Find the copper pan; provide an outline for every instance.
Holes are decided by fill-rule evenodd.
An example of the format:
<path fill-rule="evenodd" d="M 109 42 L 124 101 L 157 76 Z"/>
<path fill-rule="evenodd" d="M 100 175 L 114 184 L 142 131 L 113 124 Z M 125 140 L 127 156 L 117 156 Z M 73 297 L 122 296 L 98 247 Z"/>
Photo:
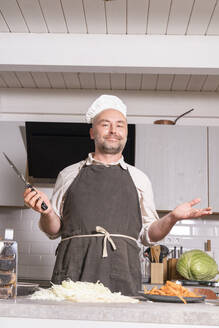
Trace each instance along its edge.
<path fill-rule="evenodd" d="M 198 287 L 194 288 L 194 287 L 192 288 L 187 288 L 191 291 L 198 295 L 202 296 L 206 296 L 206 299 L 218 299 L 217 295 L 216 294 L 213 290 L 205 288 L 196 288 Z"/>
<path fill-rule="evenodd" d="M 162 120 L 158 120 L 154 121 L 154 124 L 169 125 L 175 125 L 179 118 L 180 118 L 194 110 L 195 109 L 190 109 L 190 110 L 184 113 L 177 117 L 174 121 L 170 120 L 165 120 L 167 119 Z"/>

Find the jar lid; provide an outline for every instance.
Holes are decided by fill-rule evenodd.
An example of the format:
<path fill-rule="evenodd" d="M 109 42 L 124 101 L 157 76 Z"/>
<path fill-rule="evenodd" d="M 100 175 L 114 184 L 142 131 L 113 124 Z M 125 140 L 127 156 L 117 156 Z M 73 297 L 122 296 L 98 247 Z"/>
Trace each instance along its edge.
<path fill-rule="evenodd" d="M 14 234 L 14 230 L 12 229 L 5 229 L 5 239 L 12 240 L 13 240 Z"/>

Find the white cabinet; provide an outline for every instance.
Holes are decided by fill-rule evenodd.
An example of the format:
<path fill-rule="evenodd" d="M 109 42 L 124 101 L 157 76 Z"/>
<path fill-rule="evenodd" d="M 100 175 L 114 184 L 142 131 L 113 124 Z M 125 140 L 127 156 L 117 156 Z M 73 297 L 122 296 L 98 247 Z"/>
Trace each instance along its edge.
<path fill-rule="evenodd" d="M 201 127 L 196 127 L 149 125 L 136 125 L 136 166 L 148 175 L 152 183 L 156 208 L 158 210 L 171 210 L 177 205 L 183 202 L 199 197 L 201 198 L 201 207 L 205 207 L 208 205 L 207 158 L 207 128 Z"/>
<path fill-rule="evenodd" d="M 219 147 L 218 143 L 219 139 L 219 128 L 217 127 L 209 127 L 208 129 L 209 151 L 209 206 L 211 206 L 214 212 L 219 212 Z"/>
<path fill-rule="evenodd" d="M 23 206 L 24 204 L 23 198 L 24 186 L 22 182 L 17 176 L 1 152 L 5 152 L 8 156 L 15 164 L 18 169 L 24 173 L 25 173 L 26 160 L 27 156 L 26 154 L 25 139 L 25 124 L 20 122 L 0 122 L 0 182 L 0 206 Z"/>

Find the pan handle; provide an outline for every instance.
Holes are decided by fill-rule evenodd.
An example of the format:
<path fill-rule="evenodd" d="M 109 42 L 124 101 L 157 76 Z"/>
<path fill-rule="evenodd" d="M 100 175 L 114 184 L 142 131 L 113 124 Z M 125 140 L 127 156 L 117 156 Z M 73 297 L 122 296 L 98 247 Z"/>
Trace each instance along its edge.
<path fill-rule="evenodd" d="M 174 120 L 174 124 L 176 124 L 177 120 L 187 114 L 194 110 L 195 109 L 190 109 L 190 110 L 184 113 L 179 116 Z"/>

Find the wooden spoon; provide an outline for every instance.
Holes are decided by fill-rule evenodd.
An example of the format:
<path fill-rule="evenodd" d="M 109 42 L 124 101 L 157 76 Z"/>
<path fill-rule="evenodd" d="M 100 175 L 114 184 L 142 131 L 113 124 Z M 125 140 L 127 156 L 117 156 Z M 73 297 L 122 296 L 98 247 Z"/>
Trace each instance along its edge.
<path fill-rule="evenodd" d="M 159 263 L 160 253 L 160 245 L 155 245 L 151 247 L 151 254 L 153 260 L 154 258 L 155 262 L 155 263 Z"/>

